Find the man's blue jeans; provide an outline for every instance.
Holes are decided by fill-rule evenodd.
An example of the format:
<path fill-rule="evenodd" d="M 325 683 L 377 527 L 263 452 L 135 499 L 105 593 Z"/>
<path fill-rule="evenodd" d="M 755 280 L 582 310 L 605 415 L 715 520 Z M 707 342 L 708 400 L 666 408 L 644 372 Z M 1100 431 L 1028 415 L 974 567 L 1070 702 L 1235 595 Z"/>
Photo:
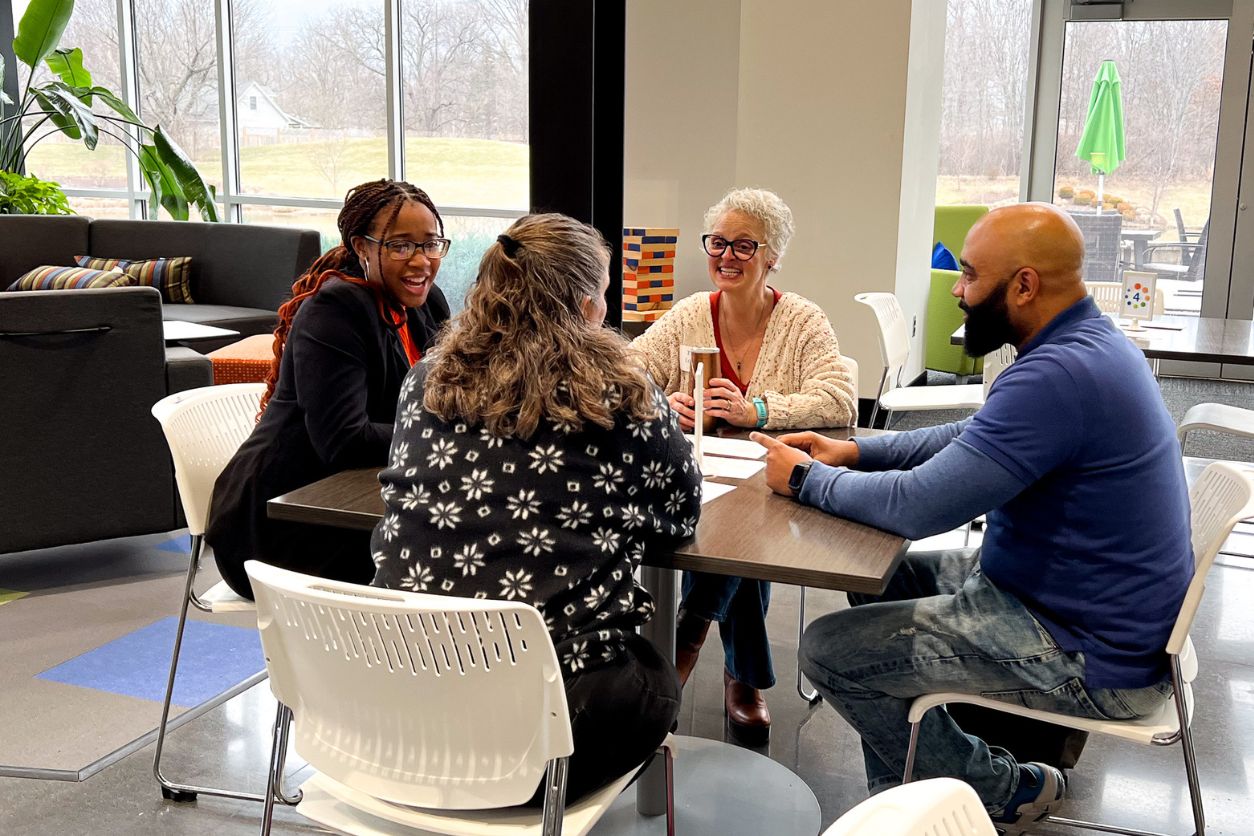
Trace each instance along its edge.
<path fill-rule="evenodd" d="M 1017 598 L 996 588 L 979 570 L 978 549 L 909 554 L 880 597 L 848 595 L 852 608 L 818 618 L 805 632 L 799 651 L 801 668 L 811 682 L 861 736 L 869 789 L 873 794 L 901 782 L 909 740 L 908 710 L 915 696 L 946 691 L 977 694 L 1038 709 L 1100 719 L 1128 719 L 1152 713 L 1171 692 L 1169 682 L 1133 690 L 1091 689 L 1084 687 L 1084 654 L 1064 652 Z M 1019 786 L 1019 768 L 1011 753 L 964 733 L 942 708 L 927 712 L 920 728 L 914 778 L 957 777 L 973 786 L 990 812 L 1001 811 Z"/>
<path fill-rule="evenodd" d="M 737 681 L 758 689 L 767 689 L 774 685 L 773 663 L 765 623 L 770 597 L 770 582 L 698 572 L 684 571 L 682 583 L 682 606 L 689 613 L 719 623 L 719 633 L 723 645 L 726 669 Z"/>

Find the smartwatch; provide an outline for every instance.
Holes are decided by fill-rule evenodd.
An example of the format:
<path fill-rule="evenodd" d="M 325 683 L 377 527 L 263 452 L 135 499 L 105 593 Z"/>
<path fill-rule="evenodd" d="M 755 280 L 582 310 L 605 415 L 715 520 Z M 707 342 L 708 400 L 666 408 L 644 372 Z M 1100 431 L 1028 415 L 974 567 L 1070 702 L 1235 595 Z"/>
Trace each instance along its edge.
<path fill-rule="evenodd" d="M 805 462 L 796 464 L 793 468 L 788 481 L 788 487 L 794 497 L 798 497 L 811 468 L 812 462 Z"/>

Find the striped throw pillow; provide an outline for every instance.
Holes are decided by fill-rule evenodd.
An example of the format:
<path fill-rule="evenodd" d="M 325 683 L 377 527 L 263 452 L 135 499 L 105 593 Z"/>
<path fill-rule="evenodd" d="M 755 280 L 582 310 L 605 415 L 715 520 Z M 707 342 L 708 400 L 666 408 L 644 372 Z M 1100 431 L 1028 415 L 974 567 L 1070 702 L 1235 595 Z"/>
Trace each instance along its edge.
<path fill-rule="evenodd" d="M 146 259 L 101 258 L 89 256 L 76 256 L 78 266 L 101 270 L 121 270 L 135 279 L 138 285 L 155 287 L 161 291 L 164 301 L 168 303 L 193 303 L 190 289 L 191 257 L 169 257 Z"/>
<path fill-rule="evenodd" d="M 22 276 L 7 288 L 11 291 L 49 290 L 123 287 L 135 284 L 135 279 L 122 271 L 46 265 L 34 268 Z"/>

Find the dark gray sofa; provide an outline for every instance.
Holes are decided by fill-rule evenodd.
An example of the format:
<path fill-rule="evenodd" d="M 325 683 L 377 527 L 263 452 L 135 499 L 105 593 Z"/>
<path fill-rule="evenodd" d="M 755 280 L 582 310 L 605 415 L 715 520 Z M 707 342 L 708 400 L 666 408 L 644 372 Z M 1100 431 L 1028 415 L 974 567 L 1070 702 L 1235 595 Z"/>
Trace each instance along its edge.
<path fill-rule="evenodd" d="M 92 219 L 82 216 L 13 216 L 0 216 L 0 289 L 6 288 L 27 271 L 39 265 L 73 265 L 75 255 L 137 259 L 165 256 L 190 256 L 192 260 L 191 292 L 194 304 L 166 304 L 160 313 L 164 319 L 189 321 L 233 329 L 245 336 L 273 331 L 277 308 L 290 294 L 291 284 L 320 254 L 320 236 L 315 230 L 250 225 Z"/>
<path fill-rule="evenodd" d="M 162 318 L 221 325 L 248 335 L 269 332 L 293 280 L 319 253 L 318 233 L 306 230 L 199 223 L 91 220 L 81 217 L 0 216 L 0 288 L 5 288 L 30 268 L 44 264 L 72 264 L 75 255 L 134 258 L 187 255 L 193 258 L 192 293 L 198 304 L 163 305 L 155 288 L 13 292 L 0 292 L 0 485 L 4 486 L 0 508 L 0 554 L 96 540 L 174 530 L 184 525 L 164 435 L 150 411 L 153 404 L 168 394 L 213 383 L 209 359 L 188 348 L 164 345 Z"/>

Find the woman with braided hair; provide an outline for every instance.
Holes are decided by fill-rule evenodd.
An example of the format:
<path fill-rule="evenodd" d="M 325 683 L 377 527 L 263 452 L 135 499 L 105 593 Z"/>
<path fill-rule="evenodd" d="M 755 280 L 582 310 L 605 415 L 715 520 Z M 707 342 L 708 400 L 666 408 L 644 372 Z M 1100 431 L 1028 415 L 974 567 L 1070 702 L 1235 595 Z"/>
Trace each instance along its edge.
<path fill-rule="evenodd" d="M 449 246 L 438 210 L 424 191 L 408 183 L 383 179 L 359 185 L 348 192 L 337 222 L 342 242 L 318 259 L 293 285 L 293 297 L 280 308 L 272 364 L 258 424 L 216 482 L 206 535 L 223 578 L 237 594 L 253 597 L 242 563 L 250 558 L 330 579 L 368 583 L 374 574 L 367 533 L 306 526 L 268 519 L 265 504 L 271 498 L 344 469 L 385 464 L 391 439 L 398 395 L 406 374 L 427 349 L 450 314 L 448 303 L 434 281 Z"/>

